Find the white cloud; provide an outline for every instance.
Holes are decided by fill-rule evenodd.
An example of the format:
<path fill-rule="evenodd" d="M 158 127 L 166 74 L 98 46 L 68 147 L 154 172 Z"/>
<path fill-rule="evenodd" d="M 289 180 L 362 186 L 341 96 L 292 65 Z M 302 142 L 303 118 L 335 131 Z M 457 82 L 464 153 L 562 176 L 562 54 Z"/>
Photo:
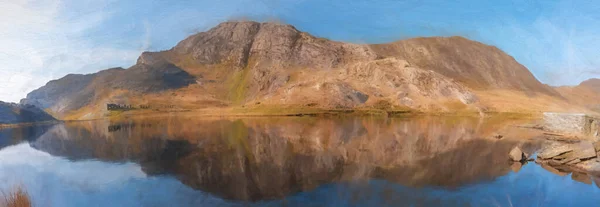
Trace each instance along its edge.
<path fill-rule="evenodd" d="M 94 46 L 86 32 L 103 23 L 113 14 L 104 6 L 111 2 L 106 0 L 85 2 L 84 7 L 89 8 L 96 8 L 95 10 L 82 12 L 71 15 L 76 8 L 71 8 L 71 2 L 46 0 L 38 1 L 0 1 L 0 44 L 3 48 L 0 52 L 0 100 L 6 101 L 17 102 L 32 90 L 44 85 L 47 81 L 61 77 L 69 73 L 87 73 L 94 72 L 100 69 L 117 66 L 112 64 L 118 63 L 133 64 L 141 51 L 134 50 L 100 47 Z"/>

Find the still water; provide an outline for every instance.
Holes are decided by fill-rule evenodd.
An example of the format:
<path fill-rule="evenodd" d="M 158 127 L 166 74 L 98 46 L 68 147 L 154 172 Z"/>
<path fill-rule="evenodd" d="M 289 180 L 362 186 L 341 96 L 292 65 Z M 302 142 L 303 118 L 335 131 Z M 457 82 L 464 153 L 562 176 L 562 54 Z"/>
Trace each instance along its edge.
<path fill-rule="evenodd" d="M 490 138 L 497 131 L 513 125 L 515 121 L 499 118 L 415 117 L 409 118 L 307 117 L 255 118 L 204 118 L 181 116 L 166 116 L 113 121 L 108 120 L 64 123 L 60 124 L 0 130 L 0 189 L 5 193 L 18 186 L 26 190 L 36 206 L 596 206 L 600 201 L 600 179 L 580 174 L 552 173 L 533 163 L 518 165 L 507 162 L 507 153 L 518 144 L 532 153 L 539 145 L 526 133 L 512 133 L 519 138 L 497 140 Z"/>

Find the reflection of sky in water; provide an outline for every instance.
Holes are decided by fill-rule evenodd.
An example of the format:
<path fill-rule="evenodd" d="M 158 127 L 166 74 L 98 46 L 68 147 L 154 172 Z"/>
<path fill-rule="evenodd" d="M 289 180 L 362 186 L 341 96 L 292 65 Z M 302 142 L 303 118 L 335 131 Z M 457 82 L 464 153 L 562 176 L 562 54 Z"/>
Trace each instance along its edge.
<path fill-rule="evenodd" d="M 412 188 L 403 186 L 383 180 L 373 180 L 363 184 L 330 184 L 324 185 L 313 191 L 300 193 L 296 195 L 288 197 L 286 202 L 290 204 L 300 204 L 304 206 L 396 206 L 404 204 L 411 206 L 535 206 L 597 206 L 600 201 L 600 189 L 595 186 L 578 182 L 571 179 L 570 175 L 560 177 L 545 170 L 538 165 L 532 163 L 526 165 L 517 173 L 512 172 L 489 182 L 478 183 L 454 189 L 425 187 L 421 188 Z"/>
<path fill-rule="evenodd" d="M 190 188 L 171 177 L 147 177 L 139 165 L 133 163 L 117 164 L 91 160 L 74 162 L 62 158 L 54 157 L 44 152 L 33 149 L 26 143 L 0 149 L 0 187 L 4 192 L 8 192 L 9 188 L 15 186 L 23 186 L 34 200 L 35 204 L 42 206 L 110 206 L 114 205 L 121 206 L 190 206 L 205 205 L 213 203 L 223 203 L 218 199 Z"/>

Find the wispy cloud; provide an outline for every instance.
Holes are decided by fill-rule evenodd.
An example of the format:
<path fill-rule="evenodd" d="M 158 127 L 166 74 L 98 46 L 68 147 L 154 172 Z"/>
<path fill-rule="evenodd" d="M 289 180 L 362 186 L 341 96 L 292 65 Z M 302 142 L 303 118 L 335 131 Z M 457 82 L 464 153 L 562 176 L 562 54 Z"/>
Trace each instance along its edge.
<path fill-rule="evenodd" d="M 43 85 L 49 80 L 58 78 L 69 73 L 86 73 L 93 72 L 104 67 L 117 66 L 110 64 L 129 62 L 133 63 L 140 51 L 97 46 L 86 36 L 88 31 L 103 23 L 106 19 L 110 18 L 111 11 L 102 6 L 111 3 L 107 0 L 86 2 L 86 7 L 95 9 L 77 13 L 69 13 L 69 10 L 73 10 L 71 2 L 63 1 L 44 0 L 40 1 L 6 1 L 0 2 L 0 43 L 3 47 L 0 56 L 0 100 L 16 102 L 28 92 Z"/>

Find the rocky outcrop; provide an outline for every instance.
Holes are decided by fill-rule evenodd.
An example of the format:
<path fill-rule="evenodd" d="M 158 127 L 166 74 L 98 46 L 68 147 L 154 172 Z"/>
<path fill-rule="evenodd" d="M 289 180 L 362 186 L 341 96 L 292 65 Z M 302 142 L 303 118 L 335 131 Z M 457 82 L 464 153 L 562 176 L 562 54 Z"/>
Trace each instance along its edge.
<path fill-rule="evenodd" d="M 0 124 L 10 124 L 25 123 L 29 123 L 45 121 L 50 121 L 55 120 L 53 117 L 44 111 L 32 105 L 28 105 L 8 103 L 2 102 L 0 100 Z"/>
<path fill-rule="evenodd" d="M 581 171 L 592 174 L 600 174 L 600 160 L 598 160 L 598 154 L 600 151 L 600 142 L 593 143 L 590 141 L 580 141 L 573 143 L 552 142 L 548 144 L 539 151 L 536 162 L 542 164 L 551 166 L 555 168 L 564 169 L 566 168 L 570 170 Z"/>
<path fill-rule="evenodd" d="M 265 103 L 283 103 L 287 104 L 296 103 L 303 104 L 320 103 L 322 107 L 324 103 L 329 103 L 329 106 L 355 107 L 370 104 L 374 105 L 378 102 L 384 101 L 396 106 L 404 106 L 425 111 L 446 107 L 439 104 L 445 101 L 452 101 L 466 105 L 477 102 L 477 97 L 467 88 L 454 81 L 432 71 L 428 71 L 412 67 L 407 61 L 391 58 L 361 62 L 349 65 L 345 68 L 334 70 L 298 74 L 296 78 L 300 80 L 284 85 L 281 90 L 264 100 Z"/>

